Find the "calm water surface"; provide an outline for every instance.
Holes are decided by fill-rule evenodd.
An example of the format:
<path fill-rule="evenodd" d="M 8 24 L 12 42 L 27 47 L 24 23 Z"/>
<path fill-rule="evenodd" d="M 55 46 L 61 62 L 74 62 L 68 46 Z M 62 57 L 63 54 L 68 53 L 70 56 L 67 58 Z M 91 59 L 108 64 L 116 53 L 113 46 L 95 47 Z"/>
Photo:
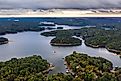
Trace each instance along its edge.
<path fill-rule="evenodd" d="M 50 40 L 54 37 L 45 37 L 40 35 L 40 32 L 22 32 L 24 33 L 12 34 L 8 34 L 3 36 L 3 37 L 7 37 L 10 41 L 9 44 L 1 45 L 0 46 L 0 61 L 5 61 L 10 59 L 14 57 L 20 58 L 22 57 L 31 56 L 37 54 L 35 55 L 40 55 L 45 59 L 46 59 L 51 63 L 56 66 L 55 67 L 55 68 L 51 73 L 65 72 L 66 70 L 64 64 L 64 62 L 62 58 L 63 58 L 68 55 L 69 55 L 74 51 L 85 53 L 91 56 L 95 56 L 100 57 L 98 56 L 105 58 L 109 60 L 113 63 L 113 66 L 121 66 L 121 60 L 119 56 L 112 54 L 114 53 L 109 52 L 104 48 L 98 48 L 94 49 L 96 48 L 87 47 L 84 43 L 84 40 L 83 43 L 81 46 L 69 47 L 54 47 L 49 44 Z M 54 53 L 55 52 L 57 53 Z"/>

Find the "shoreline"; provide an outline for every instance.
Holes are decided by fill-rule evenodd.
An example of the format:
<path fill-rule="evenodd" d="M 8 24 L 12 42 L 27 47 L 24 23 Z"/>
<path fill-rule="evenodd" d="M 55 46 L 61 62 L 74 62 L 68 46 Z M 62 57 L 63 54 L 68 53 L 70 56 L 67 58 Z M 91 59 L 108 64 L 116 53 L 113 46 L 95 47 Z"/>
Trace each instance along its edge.
<path fill-rule="evenodd" d="M 104 46 L 101 46 L 97 45 L 97 46 L 86 43 L 85 44 L 85 45 L 93 48 L 105 48 L 110 52 L 115 53 L 120 56 L 121 56 L 120 52 L 121 54 L 121 51 L 113 49 L 110 49 Z"/>
<path fill-rule="evenodd" d="M 74 76 L 74 77 L 78 77 L 80 73 L 78 75 L 78 72 L 83 72 L 86 73 L 85 67 L 81 67 L 81 65 L 79 65 L 79 63 L 76 61 L 73 62 L 73 61 L 75 58 L 74 58 L 74 55 L 73 55 L 74 53 L 72 54 L 73 56 L 70 57 L 69 58 L 67 58 L 67 60 L 66 59 L 64 59 L 64 65 L 68 67 L 66 67 L 67 71 L 66 72 L 67 74 L 69 73 L 69 74 L 71 74 L 72 76 Z M 114 73 L 115 74 L 116 72 L 118 72 L 118 69 L 120 69 L 120 66 L 118 67 L 116 66 L 116 67 L 113 67 L 113 65 L 112 62 L 104 58 L 101 58 L 101 59 L 99 57 L 97 57 L 97 60 L 99 58 L 99 60 L 105 60 L 105 62 L 102 61 L 102 62 L 100 61 L 103 64 L 103 63 L 106 63 L 109 62 L 110 63 L 110 66 L 108 66 L 108 69 L 106 70 L 105 69 L 98 69 L 98 72 L 96 70 L 93 70 L 91 69 L 92 71 L 91 72 L 95 73 L 96 76 L 95 76 L 96 78 L 95 79 L 99 78 L 99 76 L 96 75 L 101 74 L 103 76 L 103 75 L 105 72 L 108 72 L 108 73 Z M 97 66 L 95 64 L 92 64 L 92 66 L 95 66 L 95 67 L 100 67 L 100 66 Z M 77 63 L 77 66 L 74 66 L 74 63 L 76 64 Z M 91 57 L 90 59 L 94 58 L 94 57 Z M 90 56 L 88 56 L 88 54 L 87 55 L 89 58 Z M 79 61 L 80 59 L 78 59 Z M 91 64 L 89 64 L 91 66 Z M 72 66 L 70 67 L 70 65 Z M 75 67 L 73 68 L 73 66 Z M 80 68 L 81 68 L 81 71 Z M 73 58 L 71 59 L 71 58 Z M 106 61 L 108 61 L 106 62 Z M 75 69 L 75 68 L 77 68 Z M 82 70 L 82 69 L 84 69 Z M 70 55 L 69 55 L 70 56 Z M 79 57 L 80 58 L 80 57 Z M 94 59 L 95 60 L 95 59 Z M 88 61 L 88 60 L 87 60 Z M 71 67 L 72 67 L 72 68 Z M 75 70 L 75 71 L 74 71 Z"/>
<path fill-rule="evenodd" d="M 70 74 L 75 75 L 75 71 L 74 73 L 72 70 L 65 59 L 64 57 L 64 64 L 66 67 L 66 73 L 72 73 Z"/>
<path fill-rule="evenodd" d="M 70 46 L 80 46 L 82 44 L 61 44 L 53 43 L 49 43 L 53 46 L 59 46 L 63 47 Z"/>
<path fill-rule="evenodd" d="M 69 46 L 77 46 L 82 45 L 82 40 L 78 39 L 79 38 L 72 37 L 66 38 L 68 37 L 64 38 L 63 37 L 61 38 L 62 37 L 58 38 L 58 36 L 57 36 L 51 40 L 50 43 L 52 46 L 60 46 L 64 47 Z"/>
<path fill-rule="evenodd" d="M 118 55 L 121 56 L 121 51 L 113 49 L 110 49 L 104 45 L 100 46 L 101 45 L 92 45 L 85 42 L 84 42 L 86 46 L 94 48 L 104 48 L 108 50 L 110 52 L 114 53 L 115 55 L 115 52 L 118 57 Z M 71 44 L 63 44 L 53 43 L 49 43 L 53 46 L 64 46 L 62 47 L 71 46 L 79 46 L 80 44 L 73 45 Z M 83 37 L 82 39 L 84 40 Z M 46 35 L 45 34 L 45 36 L 46 36 Z"/>
<path fill-rule="evenodd" d="M 50 63 L 49 68 L 46 70 L 42 71 L 42 73 L 48 73 L 54 69 L 56 67 L 54 65 Z"/>

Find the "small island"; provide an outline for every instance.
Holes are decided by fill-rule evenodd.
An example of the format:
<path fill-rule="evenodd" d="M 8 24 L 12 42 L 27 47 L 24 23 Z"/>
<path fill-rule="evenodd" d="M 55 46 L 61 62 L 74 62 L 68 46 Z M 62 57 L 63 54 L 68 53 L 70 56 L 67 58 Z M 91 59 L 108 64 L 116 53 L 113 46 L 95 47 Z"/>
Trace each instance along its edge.
<path fill-rule="evenodd" d="M 51 40 L 50 44 L 53 46 L 77 46 L 82 44 L 82 42 L 79 38 L 73 37 L 72 37 L 71 33 L 63 31 L 61 31 L 57 33 L 55 38 Z"/>
<path fill-rule="evenodd" d="M 82 44 L 82 41 L 80 39 L 72 37 L 68 38 L 59 38 L 55 37 L 57 38 L 52 39 L 50 43 L 52 46 L 77 46 Z"/>
<path fill-rule="evenodd" d="M 44 32 L 43 31 L 40 35 L 48 37 L 52 36 L 56 36 L 57 32 L 57 30 L 55 31 Z"/>
<path fill-rule="evenodd" d="M 9 41 L 7 38 L 1 37 L 0 38 L 0 45 L 5 44 L 7 44 Z"/>

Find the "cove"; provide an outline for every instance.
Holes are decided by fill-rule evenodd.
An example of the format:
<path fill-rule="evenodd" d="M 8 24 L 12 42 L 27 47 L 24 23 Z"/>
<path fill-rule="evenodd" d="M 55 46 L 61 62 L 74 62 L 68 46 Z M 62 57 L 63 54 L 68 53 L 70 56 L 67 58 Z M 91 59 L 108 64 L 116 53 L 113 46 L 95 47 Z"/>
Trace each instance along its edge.
<path fill-rule="evenodd" d="M 63 72 L 63 74 L 66 70 L 66 66 L 64 65 L 64 61 L 65 60 L 61 59 L 68 55 L 72 54 L 73 51 L 75 51 L 88 54 L 90 56 L 101 57 L 105 58 L 110 61 L 112 62 L 114 67 L 117 66 L 121 66 L 121 60 L 119 56 L 115 55 L 115 54 L 108 51 L 107 49 L 103 48 L 93 48 L 89 47 L 84 44 L 84 40 L 80 39 L 82 40 L 82 44 L 81 46 L 65 47 L 58 47 L 52 46 L 49 44 L 52 38 L 53 40 L 53 37 L 45 37 L 40 35 L 41 32 L 21 32 L 23 33 L 11 34 L 4 35 L 1 37 L 5 37 L 9 39 L 10 41 L 9 43 L 4 45 L 0 45 L 0 61 L 5 61 L 10 59 L 14 57 L 19 58 L 29 56 L 36 55 L 40 55 L 45 59 L 46 59 L 56 67 L 49 73 L 54 73 Z"/>

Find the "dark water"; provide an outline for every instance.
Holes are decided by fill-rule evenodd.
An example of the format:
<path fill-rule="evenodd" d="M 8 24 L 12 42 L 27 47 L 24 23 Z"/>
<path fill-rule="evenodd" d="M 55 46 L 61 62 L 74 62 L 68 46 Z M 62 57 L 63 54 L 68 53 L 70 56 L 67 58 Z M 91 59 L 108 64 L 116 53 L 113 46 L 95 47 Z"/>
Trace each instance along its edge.
<path fill-rule="evenodd" d="M 54 37 L 45 37 L 40 35 L 40 32 L 22 32 L 24 33 L 12 34 L 8 34 L 3 36 L 3 37 L 7 37 L 10 41 L 9 44 L 1 45 L 0 46 L 0 61 L 5 61 L 10 59 L 14 57 L 15 57 L 19 58 L 33 55 L 37 54 L 35 55 L 40 55 L 45 59 L 46 59 L 51 63 L 55 65 L 55 68 L 51 73 L 65 72 L 66 70 L 64 64 L 64 62 L 62 58 L 63 58 L 68 55 L 69 55 L 74 51 L 85 53 L 86 53 L 91 56 L 97 56 L 97 57 L 99 56 L 105 58 L 109 60 L 113 63 L 113 66 L 121 66 L 121 60 L 119 56 L 112 54 L 114 53 L 109 52 L 104 48 L 99 48 L 93 49 L 95 48 L 87 47 L 84 43 L 80 46 L 72 47 L 54 47 L 49 44 L 50 40 Z"/>

